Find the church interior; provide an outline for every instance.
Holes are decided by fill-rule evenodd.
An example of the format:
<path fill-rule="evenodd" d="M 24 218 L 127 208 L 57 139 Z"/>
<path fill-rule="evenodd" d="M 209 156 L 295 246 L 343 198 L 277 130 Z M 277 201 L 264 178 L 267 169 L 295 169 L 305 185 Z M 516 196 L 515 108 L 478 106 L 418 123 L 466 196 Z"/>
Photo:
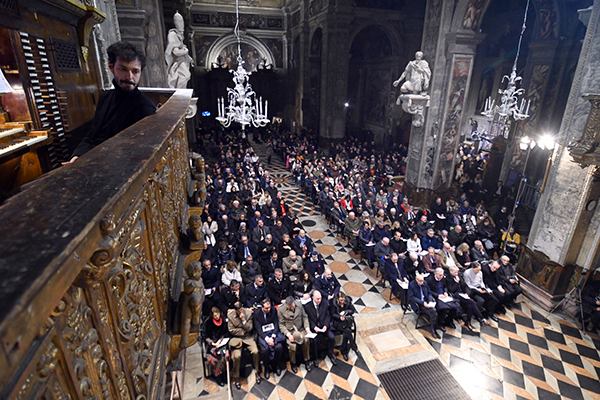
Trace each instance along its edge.
<path fill-rule="evenodd" d="M 467 399 L 600 399 L 600 157 L 600 0 L 0 0 L 0 275 L 0 399 Z M 256 228 L 258 218 L 275 233 L 279 218 L 306 264 L 313 253 L 323 264 L 309 281 L 337 282 L 336 292 L 325 301 L 333 311 L 342 292 L 353 305 L 351 336 L 323 331 L 310 340 L 315 362 L 295 365 L 288 351 L 293 336 L 282 335 L 283 356 L 268 376 L 268 353 L 260 373 L 244 341 L 242 351 L 231 342 L 213 360 L 205 326 L 219 305 L 209 287 L 206 260 L 226 279 L 218 242 L 232 247 L 238 270 L 250 267 L 251 279 L 241 285 L 248 292 L 260 275 L 246 262 L 250 252 L 240 225 Z M 464 277 L 478 241 L 490 254 L 480 260 L 484 275 L 506 255 L 515 274 L 506 274 L 504 284 L 518 286 L 515 298 L 495 312 L 469 298 L 480 317 L 434 327 L 435 321 L 409 293 L 417 275 L 433 281 L 437 268 L 448 278 L 454 268 Z M 118 89 L 110 45 L 120 41 L 132 43 L 143 55 L 138 89 L 157 110 L 74 160 L 73 152 L 95 125 L 103 93 Z M 382 239 L 362 241 L 359 230 L 368 221 L 375 235 L 379 214 L 389 238 L 402 235 L 402 264 L 416 263 L 405 287 L 388 276 L 388 255 L 380 257 Z M 318 305 L 312 293 L 290 294 L 291 303 L 270 299 L 281 330 L 283 309 Z M 449 302 L 467 304 L 457 298 L 442 302 L 445 292 L 437 288 L 438 319 Z M 430 254 L 424 244 L 430 229 L 440 243 Z M 239 310 L 225 305 L 221 310 L 228 325 Z M 222 376 L 215 375 L 215 359 L 228 361 Z M 483 221 L 491 222 L 496 230 L 485 239 Z M 277 278 L 262 269 L 265 288 Z M 258 302 L 247 301 L 254 314 L 263 312 Z M 231 288 L 217 279 L 218 296 Z M 255 244 L 266 251 L 262 228 Z M 346 228 L 356 211 L 358 229 Z M 256 217 L 254 199 L 267 211 Z M 194 277 L 192 266 L 201 266 L 202 278 Z M 321 349 L 334 352 L 332 357 L 319 357 Z M 321 342 L 331 333 L 336 345 Z M 242 202 L 241 219 L 232 209 Z M 284 249 L 283 270 L 290 256 Z"/>

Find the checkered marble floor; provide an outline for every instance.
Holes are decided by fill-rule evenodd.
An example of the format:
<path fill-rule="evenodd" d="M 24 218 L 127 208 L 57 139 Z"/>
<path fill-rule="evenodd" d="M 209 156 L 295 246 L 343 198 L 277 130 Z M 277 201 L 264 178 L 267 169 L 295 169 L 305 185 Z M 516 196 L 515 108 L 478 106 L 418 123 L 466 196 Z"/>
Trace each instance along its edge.
<path fill-rule="evenodd" d="M 403 318 L 399 302 L 395 298 L 390 301 L 390 289 L 383 286 L 373 270 L 352 251 L 350 246 L 329 230 L 326 222 L 316 207 L 298 189 L 294 176 L 289 173 L 278 157 L 273 156 L 272 164 L 267 167 L 294 212 L 299 213 L 300 219 L 317 248 L 336 275 L 345 293 L 352 296 L 356 309 L 361 315 L 357 317 L 359 328 L 357 341 L 364 357 L 358 358 L 351 352 L 349 363 L 339 357 L 337 366 L 332 366 L 329 360 L 321 361 L 320 368 L 307 373 L 303 366 L 296 375 L 289 368 L 279 377 L 273 376 L 256 386 L 253 372 L 242 384 L 242 390 L 232 390 L 234 399 L 390 399 L 373 372 L 381 370 L 378 366 L 385 364 L 388 370 L 438 356 L 473 399 L 600 399 L 600 336 L 593 334 L 586 338 L 571 322 L 539 309 L 522 295 L 518 305 L 490 327 L 476 325 L 477 332 L 471 332 L 458 326 L 456 330 L 448 329 L 440 341 L 433 339 L 428 329 L 414 329 L 415 314 L 407 313 Z M 218 392 L 220 388 L 208 379 L 201 395 Z M 382 340 L 403 342 L 389 349 L 380 349 Z M 264 155 L 264 146 L 254 145 L 258 155 Z M 430 381 L 435 382 L 435 377 L 426 377 Z"/>

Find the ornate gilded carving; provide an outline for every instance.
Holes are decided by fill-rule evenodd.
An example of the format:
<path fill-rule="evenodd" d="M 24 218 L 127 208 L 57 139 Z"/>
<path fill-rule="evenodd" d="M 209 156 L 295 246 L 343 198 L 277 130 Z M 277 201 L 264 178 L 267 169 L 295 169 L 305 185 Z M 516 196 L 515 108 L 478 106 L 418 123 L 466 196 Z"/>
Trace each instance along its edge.
<path fill-rule="evenodd" d="M 571 142 L 568 146 L 568 150 L 574 162 L 579 163 L 583 169 L 590 165 L 600 165 L 600 149 L 598 145 L 600 144 L 600 94 L 587 94 L 582 96 L 591 102 L 591 106 L 583 136 L 579 139 Z"/>
<path fill-rule="evenodd" d="M 110 379 L 107 372 L 107 363 L 104 357 L 98 334 L 92 322 L 92 309 L 85 304 L 82 289 L 72 286 L 69 290 L 66 297 L 70 299 L 70 308 L 67 312 L 66 325 L 62 333 L 66 343 L 66 348 L 72 356 L 72 367 L 78 381 L 81 394 L 87 399 L 98 398 L 101 393 L 103 399 L 110 399 L 114 398 L 110 385 Z"/>
<path fill-rule="evenodd" d="M 123 369 L 123 364 L 119 355 L 119 351 L 113 338 L 113 334 L 112 325 L 109 318 L 109 314 L 101 288 L 100 283 L 95 283 L 92 288 L 92 295 L 96 300 L 96 307 L 100 320 L 100 322 L 106 334 L 105 338 L 107 355 L 117 379 L 116 383 L 119 394 L 119 399 L 126 400 L 130 400 L 130 396 L 126 378 Z"/>
<path fill-rule="evenodd" d="M 55 370 L 56 366 L 56 359 L 58 352 L 57 348 L 51 341 L 46 350 L 40 358 L 37 364 L 37 369 L 38 373 L 41 378 L 46 378 Z"/>
<path fill-rule="evenodd" d="M 146 234 L 146 225 L 143 220 L 138 220 L 120 257 L 117 262 L 117 266 L 111 271 L 109 283 L 116 306 L 118 334 L 123 347 L 128 355 L 126 362 L 131 375 L 136 398 L 148 396 L 150 385 L 149 378 L 151 374 L 155 347 L 155 343 L 161 332 L 158 316 L 155 309 L 156 289 L 154 285 L 154 268 L 147 258 L 145 253 L 144 238 Z"/>

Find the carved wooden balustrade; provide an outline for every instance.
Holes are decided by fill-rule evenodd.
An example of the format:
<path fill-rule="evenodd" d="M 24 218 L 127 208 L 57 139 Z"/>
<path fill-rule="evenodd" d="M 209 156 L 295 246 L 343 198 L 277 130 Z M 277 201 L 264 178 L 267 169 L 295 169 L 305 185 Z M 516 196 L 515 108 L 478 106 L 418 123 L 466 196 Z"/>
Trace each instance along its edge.
<path fill-rule="evenodd" d="M 184 230 L 187 222 L 186 185 L 190 171 L 185 121 L 192 90 L 177 90 L 155 115 L 146 118 L 91 151 L 74 163 L 43 177 L 0 207 L 0 394 L 0 399 L 158 399 L 163 395 L 164 381 L 170 339 L 167 333 L 167 312 L 173 281 L 179 260 L 180 231 Z"/>

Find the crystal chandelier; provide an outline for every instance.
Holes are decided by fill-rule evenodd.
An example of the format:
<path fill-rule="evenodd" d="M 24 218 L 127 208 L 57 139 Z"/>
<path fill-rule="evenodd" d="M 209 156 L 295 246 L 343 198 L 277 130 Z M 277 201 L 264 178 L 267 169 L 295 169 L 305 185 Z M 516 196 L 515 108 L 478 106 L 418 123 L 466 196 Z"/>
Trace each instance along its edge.
<path fill-rule="evenodd" d="M 526 7 L 516 55 L 511 74 L 503 77 L 502 82 L 507 81 L 507 87 L 503 90 L 499 88 L 498 92 L 501 96 L 501 103 L 497 106 L 495 100 L 490 97 L 486 100 L 485 107 L 482 114 L 490 119 L 492 126 L 492 137 L 501 134 L 507 138 L 510 126 L 510 116 L 516 121 L 524 120 L 529 117 L 529 109 L 531 100 L 526 101 L 522 98 L 519 104 L 519 97 L 524 94 L 524 88 L 517 88 L 517 83 L 522 81 L 521 77 L 516 74 L 517 64 L 524 32 L 526 28 L 526 23 L 529 6 L 529 0 L 528 1 Z"/>
<path fill-rule="evenodd" d="M 234 33 L 237 39 L 238 49 L 237 64 L 237 70 L 230 70 L 234 75 L 233 80 L 235 84 L 234 89 L 227 87 L 228 99 L 228 105 L 226 105 L 223 97 L 217 99 L 218 113 L 216 120 L 226 127 L 230 126 L 233 121 L 237 122 L 241 124 L 243 131 L 247 125 L 252 125 L 255 127 L 263 127 L 270 122 L 267 117 L 268 105 L 268 101 L 265 101 L 263 109 L 263 103 L 262 96 L 258 99 L 249 82 L 249 74 L 243 66 L 244 62 L 241 55 L 241 42 L 239 28 L 239 0 L 236 0 L 236 23 Z"/>

